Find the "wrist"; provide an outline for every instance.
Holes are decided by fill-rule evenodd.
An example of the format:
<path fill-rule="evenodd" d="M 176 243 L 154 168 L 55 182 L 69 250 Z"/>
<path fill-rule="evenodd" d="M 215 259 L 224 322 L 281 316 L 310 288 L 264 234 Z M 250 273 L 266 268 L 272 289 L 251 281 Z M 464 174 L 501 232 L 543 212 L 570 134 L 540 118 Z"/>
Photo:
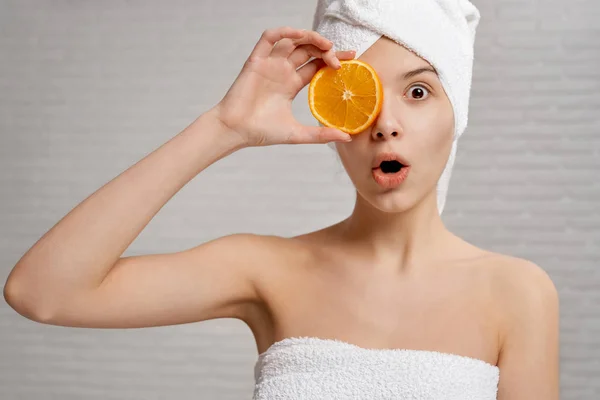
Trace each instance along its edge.
<path fill-rule="evenodd" d="M 203 132 L 200 134 L 209 134 L 230 152 L 232 152 L 249 146 L 248 145 L 247 140 L 237 132 L 226 125 L 220 117 L 220 107 L 218 104 L 213 107 L 201 115 L 191 124 L 190 128 Z"/>

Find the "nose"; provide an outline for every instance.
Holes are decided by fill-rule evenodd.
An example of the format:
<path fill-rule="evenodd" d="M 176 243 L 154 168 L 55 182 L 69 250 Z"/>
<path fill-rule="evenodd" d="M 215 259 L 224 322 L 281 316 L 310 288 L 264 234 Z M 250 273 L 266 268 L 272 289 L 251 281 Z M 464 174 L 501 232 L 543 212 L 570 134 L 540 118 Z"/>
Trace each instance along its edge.
<path fill-rule="evenodd" d="M 390 132 L 387 130 L 383 130 L 375 129 L 373 131 L 374 133 L 373 138 L 377 140 L 390 139 L 398 136 L 398 131 L 395 130 Z"/>
<path fill-rule="evenodd" d="M 380 113 L 374 122 L 371 128 L 371 133 L 373 140 L 377 141 L 388 140 L 392 140 L 399 137 L 403 132 L 398 116 L 390 111 L 390 105 L 384 100 Z"/>

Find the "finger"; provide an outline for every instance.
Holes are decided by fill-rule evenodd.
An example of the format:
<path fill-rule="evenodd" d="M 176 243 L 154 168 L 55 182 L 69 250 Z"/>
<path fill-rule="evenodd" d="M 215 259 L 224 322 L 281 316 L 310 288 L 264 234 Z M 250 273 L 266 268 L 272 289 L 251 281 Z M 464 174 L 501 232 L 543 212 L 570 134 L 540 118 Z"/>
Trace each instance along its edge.
<path fill-rule="evenodd" d="M 302 45 L 297 47 L 289 57 L 290 62 L 294 65 L 296 69 L 298 68 L 310 60 L 311 57 L 322 58 L 324 52 L 315 46 L 313 45 Z M 348 59 L 353 59 L 356 51 L 339 51 L 334 54 L 334 58 L 337 58 L 337 60 Z M 327 64 L 335 68 L 331 63 Z M 327 59 L 324 60 L 327 62 Z"/>
<path fill-rule="evenodd" d="M 310 44 L 314 45 L 324 51 L 330 50 L 333 46 L 333 43 L 329 40 L 317 32 L 312 30 L 305 30 L 304 32 L 305 34 L 299 38 L 293 40 L 298 45 Z"/>
<path fill-rule="evenodd" d="M 288 58 L 291 53 L 296 49 L 296 45 L 293 39 L 288 38 L 284 38 L 277 42 L 274 46 L 269 56 L 272 57 Z"/>
<path fill-rule="evenodd" d="M 338 64 L 339 60 L 334 55 L 332 50 L 326 51 L 325 52 L 315 46 L 311 44 L 306 45 L 302 45 L 296 48 L 290 55 L 288 59 L 295 68 L 299 68 L 302 64 L 306 63 L 311 57 L 322 58 L 330 66 L 335 69 L 339 68 Z"/>
<path fill-rule="evenodd" d="M 298 38 L 285 38 L 275 44 L 270 56 L 289 57 L 298 46 L 306 45 L 310 45 L 314 46 L 322 51 L 327 51 L 331 49 L 333 45 L 333 43 L 315 31 L 304 30 L 302 36 Z M 280 46 L 280 42 L 285 42 L 285 46 Z"/>
<path fill-rule="evenodd" d="M 316 127 L 304 126 L 301 132 L 301 139 L 306 143 L 312 143 L 323 144 L 331 142 L 348 142 L 352 140 L 352 136 L 346 133 L 334 128 L 317 126 Z"/>
<path fill-rule="evenodd" d="M 249 58 L 254 58 L 267 57 L 271 52 L 275 43 L 284 38 L 298 39 L 303 37 L 305 34 L 304 30 L 297 29 L 285 26 L 287 27 L 272 28 L 265 30 L 258 41 L 250 54 Z"/>
<path fill-rule="evenodd" d="M 301 88 L 307 85 L 311 80 L 317 71 L 327 65 L 323 59 L 319 58 L 316 58 L 311 61 L 303 65 L 301 68 L 297 69 L 297 72 L 301 79 Z M 340 51 L 336 53 L 339 59 L 353 59 L 356 53 L 353 49 L 348 51 Z"/>
<path fill-rule="evenodd" d="M 352 136 L 335 128 L 320 126 L 305 126 L 297 122 L 291 129 L 286 143 L 291 144 L 315 144 L 328 143 L 333 141 L 344 142 L 348 142 L 352 140 Z"/>
<path fill-rule="evenodd" d="M 338 59 L 342 60 L 342 59 L 346 60 L 353 59 L 355 58 L 356 52 L 355 50 L 348 50 L 344 51 L 340 51 L 336 52 L 336 55 Z"/>
<path fill-rule="evenodd" d="M 315 58 L 315 59 L 307 63 L 303 66 L 301 68 L 297 69 L 297 73 L 301 80 L 301 88 L 309 84 L 311 80 L 318 70 L 319 70 L 327 65 L 323 59 L 319 58 Z"/>

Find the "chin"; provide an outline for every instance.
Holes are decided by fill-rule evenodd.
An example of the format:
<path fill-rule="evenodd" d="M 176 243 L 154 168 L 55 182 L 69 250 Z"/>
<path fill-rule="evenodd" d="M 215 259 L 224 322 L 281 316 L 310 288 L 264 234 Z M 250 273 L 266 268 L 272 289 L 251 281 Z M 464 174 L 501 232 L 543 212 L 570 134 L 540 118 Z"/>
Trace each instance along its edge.
<path fill-rule="evenodd" d="M 357 190 L 358 194 L 362 199 L 362 201 L 380 212 L 389 213 L 403 213 L 413 208 L 417 204 L 417 200 L 407 192 L 397 188 L 385 191 L 382 190 L 375 192 L 371 190 Z"/>

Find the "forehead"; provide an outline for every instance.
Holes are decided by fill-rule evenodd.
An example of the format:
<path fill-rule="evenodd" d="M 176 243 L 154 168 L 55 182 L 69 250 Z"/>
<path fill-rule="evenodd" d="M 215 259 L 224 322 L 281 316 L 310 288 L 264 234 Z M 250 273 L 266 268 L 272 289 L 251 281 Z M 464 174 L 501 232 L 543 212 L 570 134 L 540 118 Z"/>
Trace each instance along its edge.
<path fill-rule="evenodd" d="M 390 39 L 385 36 L 382 36 L 358 58 L 372 65 L 382 77 L 396 77 L 401 78 L 408 72 L 420 69 L 435 69 L 428 61 L 420 57 L 412 51 Z"/>

